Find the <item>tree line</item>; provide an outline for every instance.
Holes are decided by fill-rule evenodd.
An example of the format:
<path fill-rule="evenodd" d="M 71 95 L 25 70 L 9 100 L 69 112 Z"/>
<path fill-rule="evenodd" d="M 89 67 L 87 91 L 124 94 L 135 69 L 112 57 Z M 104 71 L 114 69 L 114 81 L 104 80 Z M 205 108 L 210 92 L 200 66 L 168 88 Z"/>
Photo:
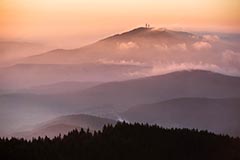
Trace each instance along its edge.
<path fill-rule="evenodd" d="M 0 138 L 0 159 L 5 160 L 56 160 L 108 160 L 132 159 L 130 160 L 145 159 L 179 160 L 240 160 L 240 138 L 233 138 L 226 135 L 217 135 L 204 131 L 199 131 L 195 129 L 165 129 L 155 125 L 142 124 L 134 123 L 136 124 L 120 123 L 120 122 L 115 125 L 105 125 L 101 131 L 90 132 L 89 130 L 74 130 L 63 136 L 59 135 L 52 139 L 46 137 L 42 138 L 40 137 L 29 140 L 13 138 Z"/>

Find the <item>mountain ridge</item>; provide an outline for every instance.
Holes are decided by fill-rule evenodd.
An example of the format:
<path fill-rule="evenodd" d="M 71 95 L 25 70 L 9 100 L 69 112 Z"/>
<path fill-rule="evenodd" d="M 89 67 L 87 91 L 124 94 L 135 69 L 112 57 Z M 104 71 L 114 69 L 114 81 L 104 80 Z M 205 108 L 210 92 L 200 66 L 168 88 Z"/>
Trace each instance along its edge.
<path fill-rule="evenodd" d="M 180 31 L 169 30 L 165 28 L 149 28 L 143 27 L 139 27 L 134 29 L 133 29 L 129 31 L 124 32 L 119 34 L 116 34 L 114 35 L 101 40 L 100 39 L 100 43 L 102 41 L 111 40 L 117 38 L 123 37 L 127 39 L 128 38 L 131 36 L 141 36 L 139 37 L 145 36 L 149 36 L 160 35 L 161 37 L 161 34 L 166 33 L 170 34 L 172 33 L 176 33 L 184 35 L 193 36 L 194 34 L 186 32 Z"/>
<path fill-rule="evenodd" d="M 129 57 L 124 54 L 122 55 L 117 55 L 120 53 L 125 53 L 129 49 L 128 44 L 131 49 L 137 49 L 138 52 L 142 52 L 139 48 L 143 48 L 147 47 L 149 50 L 151 42 L 154 48 L 154 45 L 159 45 L 158 47 L 162 47 L 161 45 L 176 45 L 181 43 L 185 43 L 194 42 L 198 40 L 197 36 L 195 36 L 191 33 L 179 31 L 175 31 L 164 29 L 159 29 L 139 27 L 132 30 L 104 38 L 98 41 L 88 45 L 79 48 L 71 49 L 58 49 L 54 50 L 38 55 L 26 58 L 23 62 L 32 63 L 81 63 L 84 61 L 96 61 L 102 58 L 117 59 L 129 59 L 127 60 L 134 59 L 140 59 L 137 57 Z M 140 57 L 144 55 L 139 53 Z M 145 43 L 149 41 L 149 44 Z M 152 50 L 151 52 L 157 52 Z"/>
<path fill-rule="evenodd" d="M 233 136 L 240 136 L 240 123 L 239 125 L 240 120 L 239 116 L 240 112 L 240 97 L 232 98 L 213 98 L 185 97 L 177 98 L 150 104 L 146 104 L 138 105 L 132 107 L 121 115 L 123 119 L 125 119 L 130 122 L 137 122 L 155 124 L 165 127 L 170 128 L 174 127 L 181 128 L 185 128 L 207 130 L 219 134 L 227 134 Z"/>
<path fill-rule="evenodd" d="M 187 71 L 183 72 L 175 72 L 165 75 L 125 81 L 111 82 L 103 84 L 78 92 L 78 91 L 70 93 L 49 95 L 17 94 L 0 96 L 0 101 L 2 108 L 2 115 L 3 113 L 2 121 L 9 121 L 10 117 L 16 120 L 9 122 L 10 126 L 14 126 L 19 125 L 19 117 L 11 117 L 8 113 L 15 112 L 23 114 L 21 121 L 23 122 L 27 121 L 27 117 L 32 116 L 43 115 L 50 114 L 49 117 L 56 114 L 77 113 L 82 113 L 117 119 L 119 114 L 136 105 L 147 104 L 182 97 L 198 97 L 221 98 L 225 98 L 238 97 L 240 94 L 240 77 L 233 77 L 207 71 Z M 2 128 L 2 129 L 10 127 L 9 125 Z M 35 122 L 33 119 L 31 122 Z"/>

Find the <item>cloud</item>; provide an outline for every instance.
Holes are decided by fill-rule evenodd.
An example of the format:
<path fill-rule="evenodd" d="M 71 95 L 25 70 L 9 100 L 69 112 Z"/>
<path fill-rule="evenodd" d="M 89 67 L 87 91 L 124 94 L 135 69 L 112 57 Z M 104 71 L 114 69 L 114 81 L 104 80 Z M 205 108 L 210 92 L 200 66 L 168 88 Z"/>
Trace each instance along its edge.
<path fill-rule="evenodd" d="M 150 75 L 155 75 L 168 73 L 176 71 L 187 70 L 207 70 L 211 71 L 220 72 L 222 71 L 220 67 L 214 64 L 209 64 L 201 62 L 197 63 L 177 63 L 173 62 L 173 63 L 165 65 L 154 65 L 150 73 Z"/>
<path fill-rule="evenodd" d="M 135 43 L 130 41 L 131 42 L 123 43 L 118 44 L 119 49 L 122 50 L 135 49 L 140 47 Z"/>
<path fill-rule="evenodd" d="M 176 49 L 179 49 L 183 51 L 186 51 L 187 49 L 186 43 L 181 43 L 176 45 Z"/>
<path fill-rule="evenodd" d="M 190 35 L 189 37 L 193 39 L 198 39 L 200 37 L 196 35 Z"/>
<path fill-rule="evenodd" d="M 168 51 L 169 47 L 164 43 L 160 44 L 155 44 L 154 46 L 157 50 L 162 51 Z"/>
<path fill-rule="evenodd" d="M 124 65 L 134 65 L 139 66 L 144 65 L 144 63 L 138 62 L 139 61 L 129 60 L 122 60 L 116 61 L 114 60 L 100 59 L 97 61 L 102 64 L 109 64 Z"/>
<path fill-rule="evenodd" d="M 202 36 L 204 41 L 212 42 L 216 42 L 220 40 L 220 38 L 216 35 L 204 35 Z"/>
<path fill-rule="evenodd" d="M 151 69 L 141 71 L 137 71 L 129 73 L 127 74 L 131 77 L 142 77 L 149 76 L 160 75 L 177 71 L 188 70 L 207 70 L 215 72 L 224 73 L 225 73 L 225 70 L 224 70 L 218 66 L 214 64 L 209 64 L 201 62 L 197 63 L 186 63 L 188 62 L 183 63 L 179 63 L 171 62 L 173 63 L 165 64 L 161 64 L 161 63 L 153 65 Z"/>
<path fill-rule="evenodd" d="M 186 51 L 187 50 L 187 46 L 186 43 L 180 43 L 173 46 L 168 46 L 167 44 L 163 43 L 161 44 L 155 44 L 154 46 L 157 50 L 162 51 L 180 51 L 178 50 L 182 51 Z"/>
<path fill-rule="evenodd" d="M 199 50 L 204 49 L 208 49 L 212 48 L 211 44 L 207 42 L 201 41 L 197 42 L 196 42 L 192 45 L 194 49 Z"/>
<path fill-rule="evenodd" d="M 231 50 L 225 50 L 222 54 L 222 60 L 223 64 L 221 65 L 224 67 L 227 72 L 227 74 L 233 75 L 236 76 L 240 76 L 240 52 L 235 52 Z"/>
<path fill-rule="evenodd" d="M 122 122 L 129 123 L 129 121 L 125 119 L 118 115 L 117 117 L 117 121 Z"/>
<path fill-rule="evenodd" d="M 231 50 L 225 50 L 222 55 L 223 56 L 223 60 L 226 62 L 230 63 L 233 62 L 238 62 L 240 65 L 240 53 L 239 52 L 235 52 Z"/>
<path fill-rule="evenodd" d="M 229 68 L 231 68 L 232 72 L 234 69 L 236 72 L 240 72 L 240 52 L 235 52 L 231 50 L 225 50 L 222 54 L 222 59 L 224 64 Z"/>

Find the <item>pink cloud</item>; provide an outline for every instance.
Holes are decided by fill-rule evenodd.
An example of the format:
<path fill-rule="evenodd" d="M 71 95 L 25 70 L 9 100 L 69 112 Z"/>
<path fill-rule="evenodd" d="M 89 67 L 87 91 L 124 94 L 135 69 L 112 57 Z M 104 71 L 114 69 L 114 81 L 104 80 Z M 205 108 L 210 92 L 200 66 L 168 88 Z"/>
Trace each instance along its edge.
<path fill-rule="evenodd" d="M 144 63 L 138 62 L 139 61 L 129 60 L 122 60 L 116 61 L 114 60 L 100 59 L 97 61 L 102 64 L 109 64 L 124 65 L 135 65 L 139 66 L 144 65 Z"/>
<path fill-rule="evenodd" d="M 194 49 L 199 50 L 204 49 L 208 49 L 212 48 L 211 44 L 207 42 L 201 41 L 197 42 L 196 42 L 192 45 Z"/>
<path fill-rule="evenodd" d="M 160 51 L 168 51 L 169 47 L 164 43 L 160 44 L 155 44 L 154 47 Z"/>
<path fill-rule="evenodd" d="M 119 49 L 124 50 L 132 49 L 136 48 L 140 48 L 139 47 L 136 43 L 130 41 L 130 42 L 125 43 L 121 43 L 118 45 Z"/>
<path fill-rule="evenodd" d="M 203 35 L 203 40 L 210 42 L 216 42 L 220 40 L 220 38 L 216 35 Z"/>
<path fill-rule="evenodd" d="M 183 51 L 186 51 L 187 49 L 186 43 L 179 43 L 181 44 L 177 44 L 177 49 L 179 49 Z"/>
<path fill-rule="evenodd" d="M 234 66 L 236 68 L 240 69 L 240 54 L 239 52 L 235 52 L 231 50 L 227 50 L 222 53 L 223 62 L 228 65 L 230 66 Z"/>

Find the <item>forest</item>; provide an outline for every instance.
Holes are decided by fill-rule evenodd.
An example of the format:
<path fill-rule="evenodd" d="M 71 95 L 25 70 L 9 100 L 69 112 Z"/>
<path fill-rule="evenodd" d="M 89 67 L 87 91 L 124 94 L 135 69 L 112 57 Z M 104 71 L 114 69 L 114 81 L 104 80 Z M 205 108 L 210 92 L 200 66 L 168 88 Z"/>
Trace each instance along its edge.
<path fill-rule="evenodd" d="M 139 123 L 131 124 L 123 122 L 119 122 L 115 125 L 105 125 L 101 131 L 96 131 L 92 132 L 83 129 L 79 130 L 76 129 L 70 132 L 66 135 L 60 135 L 51 139 L 47 137 L 42 138 L 40 137 L 29 140 L 13 138 L 0 138 L 0 159 L 5 160 L 17 160 L 21 159 L 28 160 L 75 160 L 79 159 L 88 160 L 104 160 L 109 159 L 113 160 L 128 159 L 150 159 L 179 160 L 236 160 L 240 159 L 240 139 L 231 137 L 226 135 L 218 135 L 204 131 L 200 131 L 196 129 L 166 129 L 156 125 L 140 124 Z"/>

